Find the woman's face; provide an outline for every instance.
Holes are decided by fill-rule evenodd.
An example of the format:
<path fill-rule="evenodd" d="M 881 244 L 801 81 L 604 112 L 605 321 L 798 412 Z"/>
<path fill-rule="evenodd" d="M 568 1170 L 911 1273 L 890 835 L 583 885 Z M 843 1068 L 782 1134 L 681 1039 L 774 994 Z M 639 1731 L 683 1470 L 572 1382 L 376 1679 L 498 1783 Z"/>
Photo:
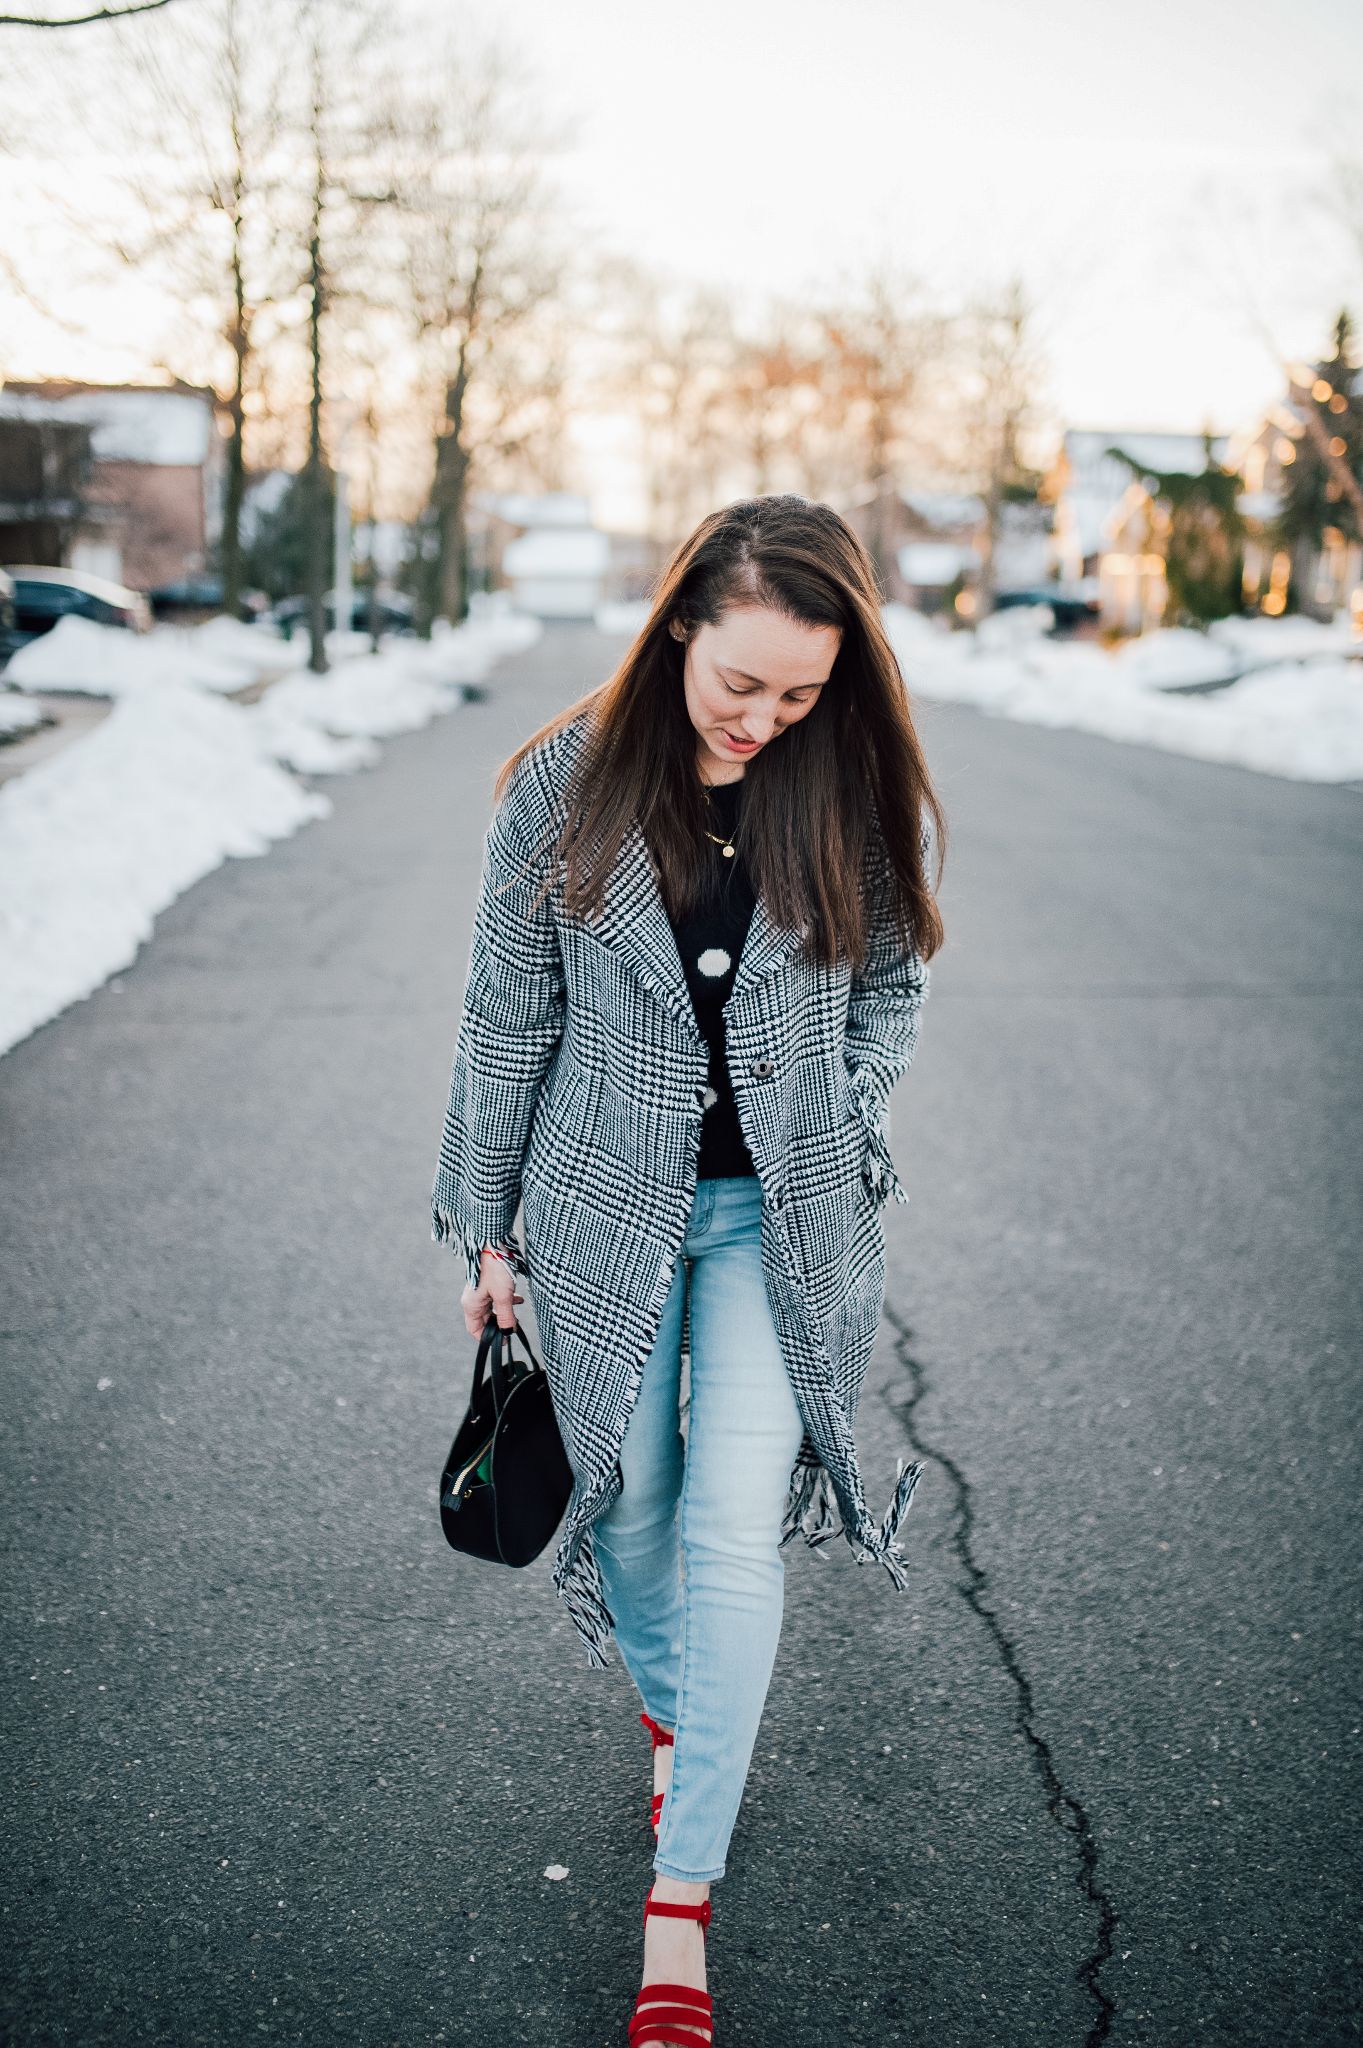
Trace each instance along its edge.
<path fill-rule="evenodd" d="M 703 778 L 711 783 L 738 780 L 745 763 L 813 709 L 827 683 L 842 639 L 839 628 L 797 622 L 763 605 L 729 609 L 716 625 L 700 624 L 685 647 L 684 690 L 688 712 L 697 735 L 697 766 Z M 675 638 L 686 639 L 679 620 L 669 624 Z"/>

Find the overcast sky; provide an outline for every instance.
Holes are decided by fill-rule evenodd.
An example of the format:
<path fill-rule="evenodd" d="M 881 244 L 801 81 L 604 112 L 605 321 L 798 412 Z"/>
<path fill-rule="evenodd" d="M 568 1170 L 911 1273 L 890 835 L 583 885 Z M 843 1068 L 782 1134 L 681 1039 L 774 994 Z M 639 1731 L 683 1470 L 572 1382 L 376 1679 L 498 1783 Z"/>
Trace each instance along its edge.
<path fill-rule="evenodd" d="M 1363 314 L 1363 222 L 1353 248 L 1324 203 L 1334 153 L 1363 154 L 1363 4 L 1337 0 L 949 0 L 694 0 L 668 11 L 631 0 L 499 0 L 498 16 L 537 56 L 560 104 L 577 112 L 577 144 L 563 168 L 581 205 L 610 241 L 694 277 L 790 292 L 882 254 L 911 267 L 946 299 L 1019 271 L 1034 292 L 1052 370 L 1049 404 L 1058 421 L 1103 427 L 1236 428 L 1281 388 L 1272 352 L 1314 356 L 1341 301 Z"/>
<path fill-rule="evenodd" d="M 1343 238 L 1308 195 L 1325 181 L 1329 145 L 1363 151 L 1363 4 L 1339 0 L 949 0 L 696 0 L 665 10 L 630 0 L 499 0 L 498 14 L 538 54 L 562 104 L 578 108 L 580 143 L 564 170 L 612 240 L 697 276 L 792 289 L 864 254 L 892 254 L 949 294 L 1020 269 L 1042 305 L 1054 367 L 1055 403 L 1075 421 L 1106 425 L 1229 426 L 1277 382 L 1245 297 L 1251 294 L 1288 353 L 1315 348 L 1342 292 L 1363 299 Z"/>
<path fill-rule="evenodd" d="M 1363 315 L 1363 259 L 1323 204 L 1332 150 L 1363 154 L 1363 4 L 1342 0 L 980 0 L 695 0 L 669 7 L 631 0 L 496 0 L 495 20 L 540 72 L 542 98 L 574 124 L 577 139 L 559 164 L 576 206 L 605 243 L 684 276 L 759 292 L 825 285 L 875 256 L 914 268 L 944 301 L 1020 272 L 1037 302 L 1052 372 L 1048 397 L 1056 418 L 1078 425 L 1234 429 L 1279 388 L 1272 345 L 1293 357 L 1318 354 L 1335 309 L 1346 298 Z M 132 374 L 124 350 L 114 374 Z"/>

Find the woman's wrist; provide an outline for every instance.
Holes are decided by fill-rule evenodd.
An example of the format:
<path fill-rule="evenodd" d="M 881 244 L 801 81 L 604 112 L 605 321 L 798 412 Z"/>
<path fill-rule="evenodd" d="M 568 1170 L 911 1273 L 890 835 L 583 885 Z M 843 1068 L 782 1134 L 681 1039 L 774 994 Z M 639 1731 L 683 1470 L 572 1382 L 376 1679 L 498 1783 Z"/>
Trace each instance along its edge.
<path fill-rule="evenodd" d="M 525 1269 L 523 1257 L 514 1239 L 505 1239 L 483 1246 L 483 1256 L 492 1256 L 501 1260 L 511 1268 L 513 1274 L 524 1275 Z"/>

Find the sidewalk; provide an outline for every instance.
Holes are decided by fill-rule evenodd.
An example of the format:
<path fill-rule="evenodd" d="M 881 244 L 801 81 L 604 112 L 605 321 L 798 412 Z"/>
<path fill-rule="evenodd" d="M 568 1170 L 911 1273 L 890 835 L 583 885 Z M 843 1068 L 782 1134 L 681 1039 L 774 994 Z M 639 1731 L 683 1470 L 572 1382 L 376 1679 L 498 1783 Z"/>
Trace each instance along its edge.
<path fill-rule="evenodd" d="M 25 737 L 0 745 L 0 785 L 22 774 L 43 760 L 50 758 L 102 722 L 113 708 L 108 700 L 67 693 L 29 692 L 24 695 L 40 706 L 47 722 L 37 727 Z"/>

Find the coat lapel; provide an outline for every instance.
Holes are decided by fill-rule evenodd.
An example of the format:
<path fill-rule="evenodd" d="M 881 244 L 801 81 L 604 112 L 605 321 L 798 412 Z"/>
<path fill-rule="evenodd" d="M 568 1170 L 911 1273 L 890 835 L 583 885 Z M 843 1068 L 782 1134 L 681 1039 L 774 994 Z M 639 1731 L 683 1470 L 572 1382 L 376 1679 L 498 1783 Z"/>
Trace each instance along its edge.
<path fill-rule="evenodd" d="M 627 960 L 635 973 L 679 1020 L 698 1028 L 674 934 L 658 887 L 645 837 L 637 820 L 632 820 L 606 885 L 596 936 Z M 764 898 L 758 896 L 736 972 L 730 1002 L 773 970 L 799 946 L 804 932 L 777 926 L 770 920 Z"/>

